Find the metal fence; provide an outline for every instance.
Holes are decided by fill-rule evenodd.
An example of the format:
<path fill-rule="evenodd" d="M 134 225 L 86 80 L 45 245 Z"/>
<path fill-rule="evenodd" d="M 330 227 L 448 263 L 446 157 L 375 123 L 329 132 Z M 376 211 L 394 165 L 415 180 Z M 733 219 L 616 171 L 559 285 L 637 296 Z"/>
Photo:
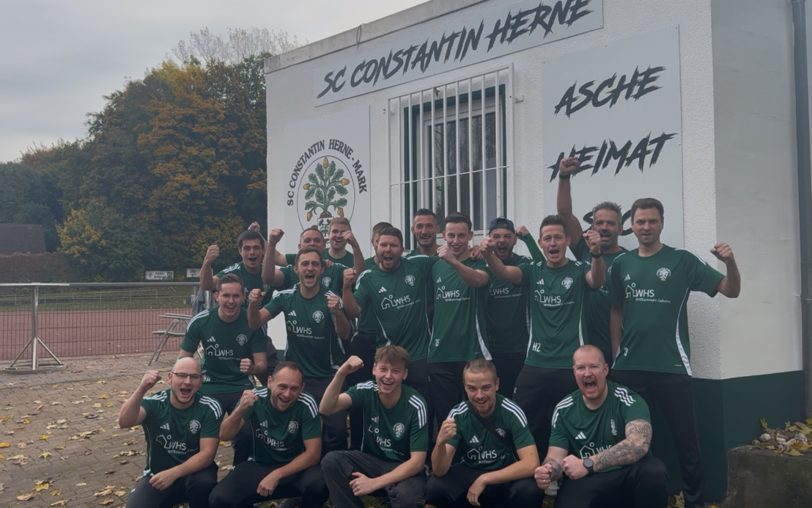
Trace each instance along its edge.
<path fill-rule="evenodd" d="M 192 297 L 196 289 L 197 283 L 155 283 L 0 284 L 0 362 L 14 360 L 23 349 L 28 349 L 21 357 L 31 358 L 30 344 L 36 336 L 56 357 L 67 357 L 149 352 L 154 350 L 160 338 L 154 331 L 167 328 L 170 319 L 162 315 L 169 313 L 190 314 Z M 170 343 L 166 348 L 177 349 L 178 344 Z"/>

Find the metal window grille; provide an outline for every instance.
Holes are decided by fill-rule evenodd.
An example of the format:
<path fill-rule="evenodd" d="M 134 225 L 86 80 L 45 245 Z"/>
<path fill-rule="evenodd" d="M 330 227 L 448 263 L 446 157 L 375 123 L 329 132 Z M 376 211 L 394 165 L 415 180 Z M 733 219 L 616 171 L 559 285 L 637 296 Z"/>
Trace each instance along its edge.
<path fill-rule="evenodd" d="M 412 235 L 408 234 L 414 212 L 421 208 L 433 209 L 440 221 L 450 212 L 462 212 L 471 218 L 475 234 L 481 235 L 492 218 L 508 214 L 508 189 L 512 189 L 512 177 L 508 161 L 509 133 L 512 116 L 512 68 L 509 67 L 389 99 L 389 111 L 394 120 L 390 125 L 391 146 L 399 146 L 399 151 L 392 161 L 390 215 L 394 223 L 400 217 L 407 248 L 413 248 Z"/>

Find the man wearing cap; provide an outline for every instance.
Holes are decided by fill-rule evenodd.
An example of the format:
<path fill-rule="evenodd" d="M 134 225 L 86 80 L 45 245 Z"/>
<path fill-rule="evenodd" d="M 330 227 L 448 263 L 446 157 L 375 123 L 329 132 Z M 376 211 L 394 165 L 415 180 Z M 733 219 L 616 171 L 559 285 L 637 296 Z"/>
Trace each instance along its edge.
<path fill-rule="evenodd" d="M 137 483 L 127 500 L 127 507 L 138 508 L 147 506 L 170 507 L 187 501 L 191 508 L 208 507 L 208 498 L 217 481 L 217 465 L 213 462 L 219 443 L 218 435 L 223 414 L 216 400 L 199 394 L 202 378 L 199 364 L 194 358 L 179 358 L 168 375 L 168 389 L 145 396 L 161 378 L 157 370 L 150 370 L 145 373 L 138 387 L 121 407 L 117 423 L 122 428 L 129 428 L 139 424 L 143 426 L 147 445 L 145 474 Z"/>
<path fill-rule="evenodd" d="M 490 277 L 486 310 L 486 321 L 489 339 L 488 348 L 491 353 L 493 362 L 500 374 L 500 384 L 499 393 L 512 398 L 516 379 L 524 363 L 529 335 L 527 328 L 527 291 L 523 286 L 515 285 L 508 281 L 497 277 Z M 530 258 L 517 254 L 513 251 L 517 240 L 516 230 L 513 221 L 503 217 L 497 217 L 489 223 L 488 234 L 493 241 L 493 252 L 506 266 L 516 266 L 532 262 Z M 524 241 L 529 235 L 522 237 Z"/>

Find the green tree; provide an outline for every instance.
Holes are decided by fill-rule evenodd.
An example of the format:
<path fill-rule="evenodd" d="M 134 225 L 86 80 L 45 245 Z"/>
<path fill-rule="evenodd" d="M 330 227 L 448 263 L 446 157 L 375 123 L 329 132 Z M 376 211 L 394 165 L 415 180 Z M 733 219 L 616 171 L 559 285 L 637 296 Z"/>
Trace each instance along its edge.
<path fill-rule="evenodd" d="M 16 163 L 1 163 L 0 168 L 0 179 L 3 183 L 4 191 L 4 196 L 0 203 L 0 223 L 39 224 L 43 226 L 46 248 L 52 252 L 57 247 L 56 218 L 60 207 L 55 197 L 56 190 L 52 182 L 24 164 Z"/>

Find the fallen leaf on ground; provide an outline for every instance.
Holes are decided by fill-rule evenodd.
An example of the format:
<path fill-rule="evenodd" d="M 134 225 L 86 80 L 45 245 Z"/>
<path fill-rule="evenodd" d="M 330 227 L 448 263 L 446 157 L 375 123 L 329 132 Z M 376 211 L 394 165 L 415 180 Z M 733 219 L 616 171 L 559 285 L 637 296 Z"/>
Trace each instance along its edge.
<path fill-rule="evenodd" d="M 20 501 L 27 501 L 35 497 L 35 494 L 31 493 L 27 494 L 21 495 L 16 496 L 16 499 Z"/>
<path fill-rule="evenodd" d="M 95 492 L 94 491 L 94 496 L 99 497 L 101 497 L 109 495 L 112 493 L 114 487 L 110 486 L 108 486 L 103 489 Z"/>
<path fill-rule="evenodd" d="M 80 482 L 82 483 L 77 483 L 76 486 L 79 487 L 85 486 L 88 484 L 84 482 Z"/>
<path fill-rule="evenodd" d="M 49 506 L 56 507 L 65 506 L 67 502 L 66 500 L 60 500 L 50 504 Z"/>
<path fill-rule="evenodd" d="M 48 440 L 50 436 L 47 434 L 43 434 L 39 435 L 39 440 L 42 441 L 46 441 Z"/>
<path fill-rule="evenodd" d="M 51 453 L 47 451 L 43 451 L 39 456 L 41 458 L 46 459 L 51 457 L 52 455 Z"/>
<path fill-rule="evenodd" d="M 8 448 L 12 445 L 8 442 L 0 442 L 0 448 Z"/>
<path fill-rule="evenodd" d="M 121 497 L 127 494 L 127 491 L 125 490 L 118 490 L 113 493 L 118 497 Z"/>
<path fill-rule="evenodd" d="M 43 490 L 47 490 L 51 487 L 48 481 L 39 481 L 39 480 L 35 482 L 34 486 L 35 492 L 38 492 Z"/>

